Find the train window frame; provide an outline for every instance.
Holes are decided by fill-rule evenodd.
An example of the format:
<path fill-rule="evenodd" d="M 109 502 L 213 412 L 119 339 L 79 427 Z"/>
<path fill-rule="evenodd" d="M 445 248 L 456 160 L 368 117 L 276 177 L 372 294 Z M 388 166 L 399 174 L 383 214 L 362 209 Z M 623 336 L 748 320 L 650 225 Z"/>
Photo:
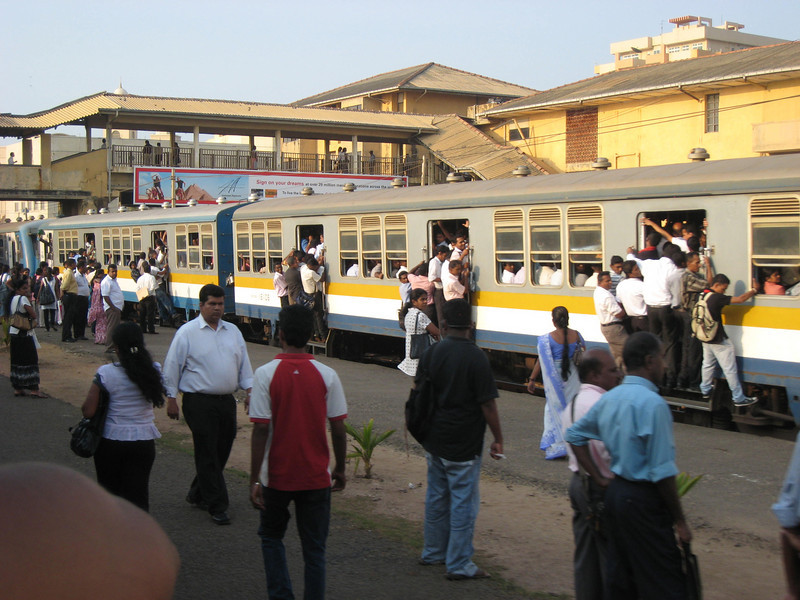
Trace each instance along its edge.
<path fill-rule="evenodd" d="M 605 253 L 604 248 L 604 233 L 603 206 L 598 204 L 575 204 L 567 207 L 566 217 L 567 257 L 569 268 L 567 280 L 570 288 L 577 289 L 584 289 L 584 284 L 577 285 L 575 281 L 578 275 L 577 269 L 579 265 L 600 265 L 600 271 L 603 270 Z M 599 248 L 595 249 L 587 247 L 579 248 L 572 247 L 578 232 L 582 233 L 595 231 L 599 230 Z M 584 272 L 588 280 L 590 274 Z"/>
<path fill-rule="evenodd" d="M 250 261 L 251 271 L 255 273 L 260 273 L 263 267 L 266 273 L 267 253 L 267 236 L 266 223 L 263 221 L 252 221 L 250 229 L 250 246 L 251 252 Z M 260 244 L 256 242 L 260 238 Z"/>
<path fill-rule="evenodd" d="M 235 229 L 236 251 L 236 267 L 238 272 L 251 272 L 250 266 L 252 263 L 251 249 L 250 222 L 242 221 L 236 223 Z M 248 269 L 243 268 L 245 259 L 247 262 Z M 241 245 L 243 240 L 247 246 Z"/>
<path fill-rule="evenodd" d="M 781 195 L 779 196 L 755 196 L 750 199 L 748 210 L 748 249 L 750 269 L 754 278 L 763 285 L 767 270 L 780 270 L 782 283 L 787 282 L 786 290 L 800 285 L 800 195 Z M 787 230 L 790 236 L 797 231 L 797 246 L 795 254 L 768 254 L 757 251 L 756 244 L 761 240 L 779 240 L 784 236 L 774 230 Z M 786 294 L 764 294 L 771 298 L 788 298 L 797 301 L 798 295 Z M 766 228 L 773 224 L 769 235 L 756 235 L 757 230 Z M 787 280 L 787 275 L 793 277 Z"/>
<path fill-rule="evenodd" d="M 269 220 L 266 224 L 267 254 L 266 273 L 275 273 L 275 264 L 282 264 L 283 260 L 283 237 L 282 222 L 279 220 Z M 273 244 L 277 239 L 277 244 Z"/>
<path fill-rule="evenodd" d="M 102 245 L 102 249 L 104 260 L 106 265 L 113 263 L 113 258 L 111 252 L 111 228 L 103 228 L 101 233 Z"/>
<path fill-rule="evenodd" d="M 407 222 L 405 214 L 392 214 L 384 216 L 383 223 L 384 227 L 383 234 L 383 245 L 385 252 L 385 263 L 390 269 L 384 274 L 386 278 L 397 279 L 397 273 L 401 267 L 408 268 L 408 253 Z M 402 240 L 402 247 L 394 248 L 391 242 Z M 398 260 L 401 264 L 395 269 L 392 263 Z M 400 232 L 399 236 L 396 232 Z"/>
<path fill-rule="evenodd" d="M 360 246 L 359 258 L 361 263 L 360 267 L 360 271 L 363 277 L 370 279 L 382 279 L 385 277 L 384 266 L 385 260 L 384 255 L 382 221 L 380 215 L 365 215 L 360 217 L 359 222 L 359 248 Z M 370 267 L 368 261 L 377 261 L 377 264 Z M 377 248 L 374 248 L 374 241 L 377 241 Z M 367 249 L 367 241 L 371 242 Z M 377 267 L 380 267 L 380 271 L 376 271 Z M 380 277 L 376 276 L 380 273 Z"/>
<path fill-rule="evenodd" d="M 493 250 L 495 258 L 495 282 L 502 286 L 519 286 L 524 285 L 525 271 L 524 271 L 526 251 L 525 244 L 525 213 L 523 208 L 508 208 L 496 210 L 493 215 Z M 500 237 L 501 229 L 507 230 L 513 227 L 513 234 L 518 229 L 519 244 L 514 248 L 506 248 L 504 243 L 501 248 Z M 510 281 L 503 281 L 506 264 L 515 264 L 515 270 L 511 276 Z M 515 276 L 522 270 L 521 278 Z M 504 231 L 506 235 L 510 231 Z"/>
<path fill-rule="evenodd" d="M 60 230 L 58 237 L 58 247 L 59 257 L 62 264 L 68 259 L 77 253 L 78 235 L 78 230 Z"/>
<path fill-rule="evenodd" d="M 200 261 L 200 268 L 204 271 L 213 271 L 216 263 L 215 258 L 215 243 L 214 228 L 212 224 L 200 224 L 199 229 Z"/>
<path fill-rule="evenodd" d="M 563 286 L 564 240 L 563 210 L 560 206 L 552 205 L 545 205 L 529 208 L 527 216 L 527 239 L 529 246 L 527 257 L 530 274 L 528 281 L 535 287 L 558 288 Z M 552 247 L 534 250 L 534 226 L 545 228 L 557 228 L 558 249 L 557 254 Z M 548 267 L 550 271 L 547 283 L 542 284 L 541 279 L 544 267 L 551 263 L 555 269 Z M 551 283 L 551 277 L 559 270 L 562 274 L 562 281 L 558 283 Z"/>
<path fill-rule="evenodd" d="M 182 269 L 188 269 L 188 232 L 187 225 L 176 225 L 175 230 L 175 244 L 176 248 L 175 252 L 177 265 L 177 268 Z"/>
<path fill-rule="evenodd" d="M 117 227 L 111 227 L 111 252 L 112 262 L 116 264 L 123 264 L 121 261 L 122 254 L 121 253 L 121 249 L 122 245 L 120 231 L 121 228 Z"/>
<path fill-rule="evenodd" d="M 360 277 L 360 239 L 358 221 L 357 217 L 340 217 L 338 221 L 339 259 L 340 273 L 341 277 L 356 278 Z M 355 241 L 354 247 L 349 243 L 345 243 L 345 240 L 350 241 L 351 239 Z M 343 236 L 347 233 L 347 237 Z"/>

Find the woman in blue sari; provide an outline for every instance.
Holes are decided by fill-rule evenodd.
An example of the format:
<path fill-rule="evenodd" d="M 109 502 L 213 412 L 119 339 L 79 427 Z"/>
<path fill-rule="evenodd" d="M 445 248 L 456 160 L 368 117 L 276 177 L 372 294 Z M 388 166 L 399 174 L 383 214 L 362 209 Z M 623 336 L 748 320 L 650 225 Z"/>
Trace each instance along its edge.
<path fill-rule="evenodd" d="M 580 385 L 575 362 L 575 353 L 585 350 L 585 342 L 578 331 L 569 328 L 569 312 L 564 306 L 557 306 L 552 311 L 552 319 L 555 330 L 546 335 L 538 336 L 538 358 L 528 380 L 528 391 L 532 394 L 536 391 L 535 381 L 540 372 L 545 390 L 546 402 L 544 417 L 544 429 L 539 449 L 544 450 L 546 459 L 554 459 L 566 456 L 566 447 L 561 426 L 561 415 L 563 411 L 578 392 Z"/>

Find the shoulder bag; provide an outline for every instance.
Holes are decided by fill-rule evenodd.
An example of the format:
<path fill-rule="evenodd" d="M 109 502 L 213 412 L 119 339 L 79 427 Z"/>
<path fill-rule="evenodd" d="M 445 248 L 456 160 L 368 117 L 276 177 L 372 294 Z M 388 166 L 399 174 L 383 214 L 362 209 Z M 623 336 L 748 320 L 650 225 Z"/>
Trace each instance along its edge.
<path fill-rule="evenodd" d="M 38 295 L 39 305 L 48 305 L 54 303 L 56 299 L 52 289 L 46 279 L 42 278 L 40 286 Z"/>
<path fill-rule="evenodd" d="M 421 311 L 418 311 L 415 321 L 413 333 L 411 334 L 409 358 L 414 359 L 420 359 L 424 353 L 433 343 L 431 336 L 428 334 L 427 330 L 422 333 L 417 333 L 419 317 Z"/>
<path fill-rule="evenodd" d="M 10 325 L 21 331 L 27 331 L 33 329 L 36 324 L 35 319 L 28 316 L 27 312 L 23 313 L 19 312 L 20 301 L 18 299 L 17 304 L 17 309 L 14 311 L 10 320 Z"/>
<path fill-rule="evenodd" d="M 95 414 L 91 417 L 85 417 L 81 419 L 77 425 L 68 429 L 71 433 L 70 446 L 71 450 L 78 456 L 84 458 L 88 458 L 94 455 L 102 437 L 108 409 L 109 401 L 109 396 L 108 392 L 96 376 L 94 382 L 99 385 L 101 392 L 100 399 Z"/>
<path fill-rule="evenodd" d="M 418 368 L 418 373 L 415 384 L 411 389 L 405 405 L 405 411 L 406 431 L 412 435 L 416 441 L 423 445 L 428 436 L 438 404 L 435 393 L 431 367 L 432 359 L 435 349 L 427 353 Z"/>

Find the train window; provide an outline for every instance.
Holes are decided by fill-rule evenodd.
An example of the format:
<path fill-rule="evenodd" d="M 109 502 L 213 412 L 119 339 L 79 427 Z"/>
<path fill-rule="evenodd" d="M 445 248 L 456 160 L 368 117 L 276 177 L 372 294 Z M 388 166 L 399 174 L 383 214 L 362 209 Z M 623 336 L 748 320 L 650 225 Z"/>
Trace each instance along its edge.
<path fill-rule="evenodd" d="M 530 210 L 529 215 L 530 239 L 530 261 L 531 283 L 535 285 L 548 286 L 559 286 L 563 283 L 561 232 L 561 210 L 557 207 L 538 207 Z M 522 275 L 519 279 L 525 280 L 524 267 Z"/>
<path fill-rule="evenodd" d="M 274 272 L 276 265 L 281 263 L 283 259 L 282 244 L 282 231 L 281 222 L 276 220 L 267 221 L 268 264 L 267 267 L 268 271 Z"/>
<path fill-rule="evenodd" d="M 523 284 L 525 276 L 523 266 L 524 256 L 524 232 L 523 211 L 518 209 L 496 211 L 494 215 L 495 274 L 496 282 L 506 284 Z M 522 270 L 522 274 L 516 281 L 514 276 Z"/>
<path fill-rule="evenodd" d="M 124 228 L 121 230 L 122 252 L 122 264 L 128 264 L 132 259 L 131 249 L 131 245 L 130 228 Z"/>
<path fill-rule="evenodd" d="M 751 233 L 751 253 L 754 276 L 763 286 L 763 292 L 768 295 L 800 295 L 800 198 L 754 198 L 750 207 Z"/>
<path fill-rule="evenodd" d="M 76 253 L 78 246 L 78 232 L 75 230 L 65 230 L 60 232 L 59 233 L 59 239 L 58 243 L 59 253 L 59 258 L 61 264 Z"/>
<path fill-rule="evenodd" d="M 177 266 L 180 268 L 187 268 L 188 264 L 188 248 L 187 227 L 184 225 L 176 225 L 176 237 L 175 241 L 176 245 L 176 250 Z"/>
<path fill-rule="evenodd" d="M 264 222 L 254 222 L 251 224 L 252 244 L 252 270 L 259 273 L 266 265 L 266 247 L 265 226 Z"/>
<path fill-rule="evenodd" d="M 357 220 L 355 217 L 339 218 L 339 244 L 340 266 L 340 275 L 348 277 L 358 277 L 359 272 L 358 249 L 358 233 Z"/>
<path fill-rule="evenodd" d="M 386 258 L 389 268 L 388 276 L 396 279 L 398 270 L 402 267 L 408 267 L 407 260 L 406 219 L 405 215 L 388 215 L 384 218 Z"/>
<path fill-rule="evenodd" d="M 189 225 L 187 228 L 188 254 L 188 261 L 187 265 L 189 269 L 200 269 L 200 250 L 199 227 L 196 225 Z"/>
<path fill-rule="evenodd" d="M 213 270 L 214 266 L 214 258 L 213 227 L 209 224 L 201 226 L 200 231 L 202 262 L 202 266 L 203 270 Z"/>
<path fill-rule="evenodd" d="M 250 247 L 249 224 L 245 222 L 240 222 L 236 224 L 236 241 L 237 263 L 237 267 L 239 271 L 251 271 Z"/>
<path fill-rule="evenodd" d="M 120 228 L 112 228 L 111 233 L 112 262 L 116 264 L 124 264 L 121 261 L 121 247 Z"/>
<path fill-rule="evenodd" d="M 132 228 L 132 250 L 134 254 L 140 253 L 143 251 L 142 240 L 142 232 L 141 228 Z"/>
<path fill-rule="evenodd" d="M 575 287 L 582 287 L 587 279 L 595 272 L 601 271 L 603 260 L 602 235 L 602 210 L 600 206 L 586 206 L 581 205 L 569 207 L 567 213 L 567 225 L 569 256 L 569 280 L 571 285 Z"/>
<path fill-rule="evenodd" d="M 384 278 L 384 271 L 382 261 L 382 252 L 381 225 L 379 216 L 366 216 L 361 218 L 361 272 L 364 277 Z"/>
<path fill-rule="evenodd" d="M 111 234 L 110 229 L 107 228 L 102 230 L 102 246 L 104 259 L 104 263 L 107 265 L 112 263 L 111 244 Z"/>

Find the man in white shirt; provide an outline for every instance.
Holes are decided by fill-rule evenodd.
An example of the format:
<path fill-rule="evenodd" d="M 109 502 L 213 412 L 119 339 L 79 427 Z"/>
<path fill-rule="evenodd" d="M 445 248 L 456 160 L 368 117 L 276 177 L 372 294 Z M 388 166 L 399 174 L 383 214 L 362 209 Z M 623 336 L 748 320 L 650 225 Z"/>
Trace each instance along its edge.
<path fill-rule="evenodd" d="M 156 279 L 151 273 L 151 265 L 147 262 L 142 263 L 142 272 L 136 283 L 137 298 L 139 299 L 139 324 L 143 333 L 156 334 L 154 322 L 155 322 L 156 302 L 156 292 L 157 284 Z M 147 295 L 145 298 L 143 289 L 147 291 Z"/>
<path fill-rule="evenodd" d="M 640 331 L 649 331 L 649 324 L 647 314 L 647 307 L 644 300 L 644 284 L 638 264 L 633 260 L 623 261 L 622 269 L 626 276 L 618 283 L 616 293 L 617 300 L 621 303 L 629 320 L 631 334 Z"/>
<path fill-rule="evenodd" d="M 680 250 L 673 244 L 667 243 L 664 247 L 664 256 L 656 260 L 651 259 L 641 260 L 632 254 L 632 248 L 628 249 L 627 260 L 636 260 L 644 279 L 644 299 L 647 306 L 648 319 L 651 332 L 661 339 L 665 366 L 665 387 L 668 391 L 676 386 L 677 371 L 676 358 L 676 344 L 678 333 L 678 323 L 672 312 L 672 307 L 680 305 L 681 300 L 678 287 L 678 296 L 673 299 L 673 291 L 675 287 L 675 273 L 679 270 L 672 258 L 673 253 Z"/>
<path fill-rule="evenodd" d="M 466 287 L 465 282 L 468 270 L 464 269 L 461 260 L 450 260 L 448 263 L 448 273 L 442 272 L 443 295 L 445 301 L 465 298 Z"/>
<path fill-rule="evenodd" d="M 567 449 L 569 457 L 568 467 L 573 474 L 569 486 L 569 493 L 573 514 L 573 530 L 575 543 L 574 562 L 575 600 L 595 599 L 604 588 L 607 530 L 595 531 L 600 517 L 597 513 L 598 504 L 603 502 L 605 491 L 590 478 L 581 472 L 572 448 L 568 444 Z M 606 350 L 595 348 L 585 352 L 578 370 L 581 384 L 578 394 L 562 413 L 562 426 L 564 431 L 584 416 L 589 411 L 605 392 L 617 386 L 621 380 L 622 375 L 612 355 Z M 614 478 L 610 469 L 611 457 L 602 441 L 592 439 L 589 443 L 590 457 L 601 474 L 608 479 Z"/>
<path fill-rule="evenodd" d="M 120 322 L 121 318 L 121 312 L 124 307 L 124 297 L 118 282 L 117 281 L 117 264 L 108 264 L 107 275 L 101 282 L 101 296 L 102 296 L 107 325 L 107 346 L 106 353 L 114 353 L 114 344 L 112 338 L 113 331 Z"/>
<path fill-rule="evenodd" d="M 165 388 L 167 395 L 167 415 L 173 419 L 179 419 L 179 410 L 176 399 L 178 392 L 182 392 L 184 416 L 193 436 L 196 474 L 185 500 L 191 504 L 208 510 L 213 522 L 218 525 L 230 524 L 228 513 L 229 499 L 223 474 L 236 434 L 236 402 L 233 395 L 239 388 L 248 392 L 243 409 L 248 410 L 253 379 L 253 373 L 244 339 L 236 326 L 223 320 L 225 293 L 221 287 L 209 283 L 200 289 L 200 315 L 178 329 L 168 351 L 163 370 Z"/>
<path fill-rule="evenodd" d="M 347 269 L 345 277 L 358 277 L 359 273 L 359 266 L 358 262 L 355 262 Z"/>
<path fill-rule="evenodd" d="M 506 284 L 510 284 L 514 283 L 514 263 L 503 263 L 503 270 L 501 276 L 501 283 Z"/>
<path fill-rule="evenodd" d="M 442 311 L 445 300 L 444 299 L 442 281 L 442 271 L 444 263 L 450 253 L 448 246 L 444 244 L 440 244 L 436 248 L 434 257 L 429 261 L 428 278 L 434 285 L 434 301 L 436 309 L 437 321 L 439 323 L 443 322 L 443 318 Z"/>
<path fill-rule="evenodd" d="M 619 367 L 623 365 L 622 353 L 624 345 L 628 337 L 623 325 L 624 311 L 610 291 L 611 285 L 611 279 L 609 271 L 602 271 L 598 277 L 598 283 L 593 295 L 595 309 L 601 324 L 601 330 Z"/>
<path fill-rule="evenodd" d="M 77 261 L 77 266 L 74 275 L 78 287 L 75 305 L 74 321 L 73 326 L 74 336 L 76 340 L 87 340 L 85 333 L 87 322 L 91 291 L 89 283 L 86 275 L 87 271 L 87 264 L 86 259 L 82 258 Z"/>

